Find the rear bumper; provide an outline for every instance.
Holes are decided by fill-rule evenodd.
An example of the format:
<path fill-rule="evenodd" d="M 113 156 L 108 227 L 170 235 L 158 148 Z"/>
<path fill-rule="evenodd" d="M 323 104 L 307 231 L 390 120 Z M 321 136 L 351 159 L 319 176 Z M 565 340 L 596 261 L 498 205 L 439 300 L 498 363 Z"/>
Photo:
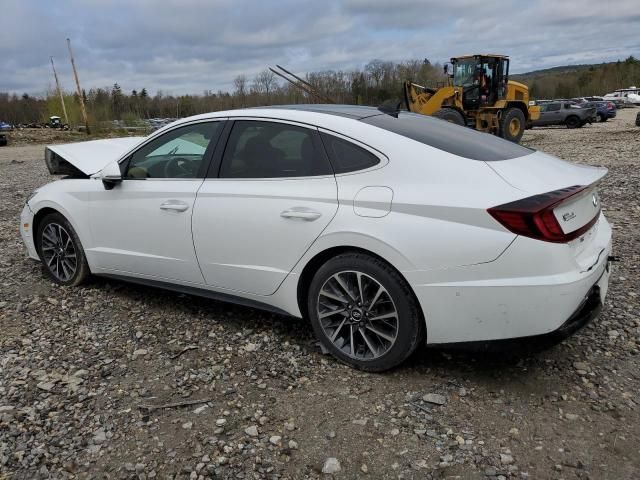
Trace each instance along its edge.
<path fill-rule="evenodd" d="M 438 280 L 407 275 L 423 310 L 427 329 L 427 344 L 445 344 L 467 342 L 482 342 L 542 336 L 570 335 L 575 330 L 576 318 L 583 319 L 590 316 L 582 309 L 586 304 L 595 317 L 600 310 L 592 308 L 592 301 L 584 302 L 598 291 L 602 305 L 608 289 L 609 270 L 608 258 L 611 254 L 611 228 L 603 216 L 590 233 L 589 248 L 576 261 L 569 245 L 553 244 L 520 237 L 495 261 L 476 265 L 444 270 L 437 273 Z"/>
<path fill-rule="evenodd" d="M 555 330 L 547 333 L 529 336 L 495 340 L 460 342 L 442 344 L 448 348 L 473 351 L 496 352 L 524 352 L 542 349 L 558 344 L 580 330 L 598 317 L 603 307 L 604 296 L 599 281 L 589 290 L 582 302 L 570 317 L 559 327 Z"/>

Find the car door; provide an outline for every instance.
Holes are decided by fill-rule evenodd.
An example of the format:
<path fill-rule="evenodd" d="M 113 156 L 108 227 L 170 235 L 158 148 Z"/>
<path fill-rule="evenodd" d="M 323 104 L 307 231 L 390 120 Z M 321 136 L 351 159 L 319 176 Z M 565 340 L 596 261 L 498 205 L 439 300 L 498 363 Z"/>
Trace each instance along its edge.
<path fill-rule="evenodd" d="M 206 283 L 212 287 L 261 295 L 268 295 L 274 293 L 290 271 L 329 223 L 337 211 L 337 187 L 331 166 L 321 143 L 317 129 L 287 122 L 243 119 L 234 122 L 225 148 L 213 162 L 220 162 L 219 173 L 215 171 L 204 182 L 198 193 L 193 216 L 193 231 L 195 248 Z"/>
<path fill-rule="evenodd" d="M 552 125 L 560 123 L 562 120 L 561 103 L 549 103 L 547 105 L 546 114 L 544 120 L 546 125 Z"/>
<path fill-rule="evenodd" d="M 156 137 L 142 146 L 121 163 L 123 181 L 110 190 L 99 188 L 90 194 L 90 225 L 92 236 L 92 245 L 87 251 L 94 263 L 105 273 L 143 276 L 156 279 L 200 284 L 204 283 L 195 254 L 191 230 L 191 219 L 197 190 L 201 185 L 215 145 L 223 128 L 224 120 L 193 123 L 172 129 Z"/>

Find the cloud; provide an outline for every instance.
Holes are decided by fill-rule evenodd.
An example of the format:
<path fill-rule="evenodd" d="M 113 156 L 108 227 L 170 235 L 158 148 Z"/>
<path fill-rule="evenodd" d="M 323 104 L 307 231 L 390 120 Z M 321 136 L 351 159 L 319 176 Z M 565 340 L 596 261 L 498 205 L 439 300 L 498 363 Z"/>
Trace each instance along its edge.
<path fill-rule="evenodd" d="M 68 90 L 74 89 L 64 38 L 71 37 L 82 84 L 87 89 L 120 83 L 125 90 L 146 88 L 153 93 L 159 89 L 171 93 L 199 93 L 205 90 L 231 89 L 233 78 L 242 73 L 251 77 L 268 66 L 280 63 L 299 73 L 316 70 L 361 68 L 372 59 L 398 60 L 427 57 L 432 61 L 445 61 L 451 56 L 469 53 L 495 52 L 511 55 L 513 71 L 524 71 L 571 63 L 610 61 L 640 52 L 640 11 L 635 0 L 617 0 L 613 9 L 607 2 L 595 0 L 476 1 L 472 0 L 397 0 L 393 1 L 349 0 L 330 1 L 284 0 L 266 2 L 258 0 L 136 0 L 70 0 L 66 2 L 3 0 L 3 34 L 0 46 L 0 91 L 42 93 L 53 83 L 48 56 L 54 55 L 63 86 Z"/>

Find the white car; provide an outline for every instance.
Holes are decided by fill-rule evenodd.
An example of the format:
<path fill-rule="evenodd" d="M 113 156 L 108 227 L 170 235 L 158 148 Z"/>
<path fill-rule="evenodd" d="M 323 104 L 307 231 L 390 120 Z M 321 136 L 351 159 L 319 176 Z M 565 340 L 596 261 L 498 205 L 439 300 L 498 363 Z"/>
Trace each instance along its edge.
<path fill-rule="evenodd" d="M 41 260 L 53 282 L 78 286 L 90 273 L 254 306 L 310 320 L 320 342 L 338 359 L 365 370 L 381 371 L 402 363 L 423 341 L 429 344 L 488 342 L 512 339 L 559 341 L 598 315 L 607 292 L 612 230 L 601 212 L 597 186 L 606 169 L 575 165 L 498 138 L 433 118 L 405 112 L 389 114 L 370 107 L 308 105 L 237 110 L 206 114 L 180 120 L 144 138 L 124 138 L 46 147 L 46 162 L 51 172 L 68 176 L 37 189 L 28 198 L 21 216 L 20 230 L 31 258 Z"/>

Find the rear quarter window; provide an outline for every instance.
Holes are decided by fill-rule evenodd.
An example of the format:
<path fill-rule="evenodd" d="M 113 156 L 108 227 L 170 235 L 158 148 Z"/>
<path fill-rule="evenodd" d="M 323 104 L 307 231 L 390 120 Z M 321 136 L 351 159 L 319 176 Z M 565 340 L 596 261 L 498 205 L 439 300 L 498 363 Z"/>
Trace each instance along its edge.
<path fill-rule="evenodd" d="M 452 154 L 473 160 L 484 161 L 500 161 L 520 157 L 531 154 L 535 151 L 490 134 L 479 132 L 470 128 L 456 125 L 433 117 L 407 112 L 400 112 L 397 118 L 390 115 L 378 115 L 361 119 L 360 121 L 389 131 Z"/>
<path fill-rule="evenodd" d="M 322 141 L 329 156 L 334 172 L 337 174 L 352 172 L 366 169 L 374 166 L 380 163 L 380 159 L 376 156 L 367 150 L 350 142 L 326 133 L 321 133 Z"/>

